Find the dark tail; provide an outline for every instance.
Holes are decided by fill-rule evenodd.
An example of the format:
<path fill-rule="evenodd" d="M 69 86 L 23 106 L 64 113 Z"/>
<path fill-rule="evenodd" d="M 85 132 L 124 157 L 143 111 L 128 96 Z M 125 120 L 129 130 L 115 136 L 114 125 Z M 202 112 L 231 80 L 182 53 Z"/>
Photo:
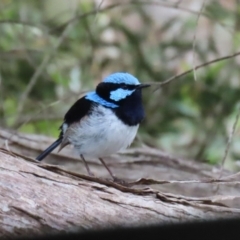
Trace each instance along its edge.
<path fill-rule="evenodd" d="M 40 161 L 42 160 L 50 153 L 58 146 L 61 144 L 62 140 L 62 138 L 57 139 L 54 143 L 53 143 L 45 150 L 35 159 Z"/>

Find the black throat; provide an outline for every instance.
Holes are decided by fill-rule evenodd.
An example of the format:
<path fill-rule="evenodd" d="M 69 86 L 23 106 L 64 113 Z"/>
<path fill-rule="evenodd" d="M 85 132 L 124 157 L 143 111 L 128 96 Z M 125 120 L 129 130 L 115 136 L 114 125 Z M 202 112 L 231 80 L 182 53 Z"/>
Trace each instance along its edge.
<path fill-rule="evenodd" d="M 140 123 L 143 119 L 145 115 L 143 106 L 142 101 L 141 93 L 141 89 L 137 89 L 135 92 L 125 99 L 120 101 L 119 103 L 119 107 L 117 108 L 112 109 L 120 120 L 127 125 L 132 126 L 134 126 Z"/>

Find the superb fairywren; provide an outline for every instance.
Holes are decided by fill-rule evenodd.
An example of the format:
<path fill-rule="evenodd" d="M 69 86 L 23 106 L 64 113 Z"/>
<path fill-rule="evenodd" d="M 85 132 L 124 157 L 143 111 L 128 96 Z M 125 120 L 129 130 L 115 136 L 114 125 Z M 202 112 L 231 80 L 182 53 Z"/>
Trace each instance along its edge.
<path fill-rule="evenodd" d="M 63 124 L 59 127 L 61 131 L 58 139 L 36 158 L 38 160 L 42 160 L 59 145 L 60 145 L 59 151 L 67 145 L 72 144 L 82 159 L 85 165 L 89 175 L 93 175 L 90 170 L 86 161 L 85 162 L 85 157 L 98 157 L 114 180 L 115 178 L 110 170 L 105 163 L 102 158 L 110 155 L 127 148 L 133 141 L 136 135 L 140 123 L 144 117 L 144 111 L 142 103 L 141 90 L 142 88 L 150 86 L 149 84 L 141 84 L 132 74 L 118 72 L 110 75 L 97 85 L 96 90 L 88 93 L 83 97 L 76 101 L 74 104 L 65 115 Z"/>

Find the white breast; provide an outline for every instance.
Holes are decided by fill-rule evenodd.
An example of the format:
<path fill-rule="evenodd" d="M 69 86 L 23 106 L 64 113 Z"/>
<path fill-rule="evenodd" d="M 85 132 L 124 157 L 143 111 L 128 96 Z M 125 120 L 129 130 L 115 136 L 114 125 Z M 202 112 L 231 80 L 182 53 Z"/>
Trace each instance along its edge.
<path fill-rule="evenodd" d="M 127 148 L 131 144 L 135 137 L 138 129 L 139 125 L 133 126 L 128 126 L 123 123 L 111 110 L 100 105 L 96 107 L 91 115 L 82 119 L 79 123 L 74 124 L 65 131 L 64 138 L 67 138 L 70 143 L 73 144 L 79 155 L 94 157 L 105 157 Z"/>

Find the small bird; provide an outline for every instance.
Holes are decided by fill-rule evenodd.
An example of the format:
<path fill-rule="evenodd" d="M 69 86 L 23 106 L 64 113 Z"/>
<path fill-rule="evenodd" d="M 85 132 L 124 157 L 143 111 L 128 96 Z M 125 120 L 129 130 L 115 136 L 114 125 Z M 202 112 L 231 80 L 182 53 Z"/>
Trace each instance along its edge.
<path fill-rule="evenodd" d="M 60 145 L 59 151 L 69 144 L 72 144 L 83 161 L 87 171 L 90 176 L 94 176 L 90 170 L 85 158 L 90 157 L 98 158 L 107 170 L 113 179 L 113 180 L 117 180 L 104 161 L 103 158 L 127 148 L 133 141 L 136 135 L 140 123 L 143 119 L 145 114 L 142 102 L 142 88 L 149 87 L 149 84 L 141 84 L 136 77 L 128 73 L 120 72 L 111 74 L 98 84 L 95 91 L 87 93 L 87 94 L 75 102 L 73 105 L 65 115 L 63 123 L 59 128 L 60 132 L 59 138 L 35 159 L 40 161 L 43 159 L 57 147 Z"/>

